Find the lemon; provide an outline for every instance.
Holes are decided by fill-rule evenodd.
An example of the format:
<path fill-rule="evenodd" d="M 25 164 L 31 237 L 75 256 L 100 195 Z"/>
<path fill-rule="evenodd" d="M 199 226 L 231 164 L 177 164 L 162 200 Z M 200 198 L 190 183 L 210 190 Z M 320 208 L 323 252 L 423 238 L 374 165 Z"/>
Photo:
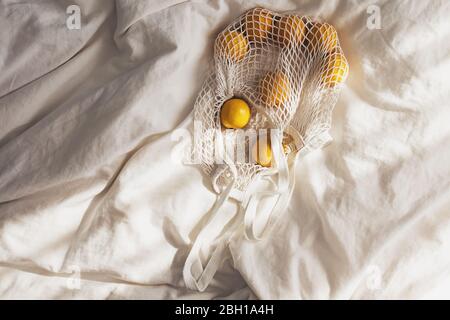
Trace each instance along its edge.
<path fill-rule="evenodd" d="M 323 48 L 327 51 L 331 51 L 337 48 L 337 41 L 338 37 L 337 36 L 337 32 L 334 27 L 330 25 L 325 23 L 320 26 L 319 30 L 321 38 Z"/>
<path fill-rule="evenodd" d="M 272 154 L 271 145 L 267 137 L 265 138 L 258 137 L 252 148 L 252 156 L 254 160 L 258 164 L 264 167 L 269 167 L 271 166 L 272 158 Z"/>
<path fill-rule="evenodd" d="M 269 36 L 272 31 L 274 22 L 274 16 L 268 10 L 260 8 L 255 8 L 247 13 L 245 16 L 245 29 L 248 37 L 250 41 L 257 42 L 264 42 L 268 40 Z"/>
<path fill-rule="evenodd" d="M 244 35 L 240 32 L 236 31 L 226 31 L 218 35 L 216 42 L 216 44 L 219 56 L 221 56 L 232 60 L 236 62 L 240 61 L 245 57 L 249 50 L 248 42 Z"/>
<path fill-rule="evenodd" d="M 306 36 L 306 45 L 309 50 L 314 50 L 321 49 L 327 52 L 334 50 L 337 46 L 337 33 L 334 27 L 326 23 L 312 22 L 307 26 L 308 30 Z"/>
<path fill-rule="evenodd" d="M 327 87 L 332 88 L 346 80 L 349 71 L 349 67 L 347 61 L 342 53 L 334 51 L 328 54 L 325 61 L 325 68 L 322 74 L 322 83 Z"/>
<path fill-rule="evenodd" d="M 305 29 L 306 25 L 304 21 L 301 17 L 293 15 L 288 15 L 290 16 L 285 16 L 280 19 L 279 23 L 278 36 L 278 40 L 281 45 L 288 46 L 292 42 L 299 44 L 301 43 L 305 34 Z"/>
<path fill-rule="evenodd" d="M 227 128 L 238 129 L 242 128 L 246 126 L 250 119 L 251 113 L 250 109 L 248 105 L 244 100 L 236 98 L 231 99 L 226 101 L 223 105 L 221 109 L 220 115 L 220 119 L 223 126 Z"/>
<path fill-rule="evenodd" d="M 290 93 L 290 83 L 288 78 L 281 72 L 269 72 L 261 79 L 260 84 L 260 91 L 263 103 L 267 106 L 273 106 L 277 107 L 281 105 L 287 101 Z"/>

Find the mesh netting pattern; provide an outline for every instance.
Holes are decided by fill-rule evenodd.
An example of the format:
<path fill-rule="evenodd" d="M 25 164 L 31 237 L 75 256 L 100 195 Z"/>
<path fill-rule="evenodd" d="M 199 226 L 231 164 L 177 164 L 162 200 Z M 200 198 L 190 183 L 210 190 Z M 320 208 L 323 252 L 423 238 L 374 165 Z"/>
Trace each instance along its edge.
<path fill-rule="evenodd" d="M 214 48 L 214 63 L 194 105 L 194 120 L 202 122 L 202 131 L 196 137 L 193 151 L 207 174 L 216 175 L 218 184 L 224 186 L 229 182 L 230 172 L 226 165 L 218 165 L 214 158 L 216 136 L 213 130 L 224 131 L 220 119 L 220 111 L 224 102 L 234 97 L 242 98 L 249 104 L 251 111 L 250 120 L 244 129 L 275 128 L 285 132 L 286 142 L 285 150 L 296 152 L 303 147 L 311 149 L 322 147 L 323 137 L 329 130 L 331 123 L 331 112 L 337 100 L 341 85 L 346 79 L 349 69 L 347 61 L 340 46 L 337 33 L 334 27 L 310 17 L 293 14 L 279 14 L 263 8 L 255 8 L 245 13 L 224 29 L 216 38 Z M 236 188 L 243 190 L 257 173 L 268 169 L 255 163 L 236 163 L 237 175 Z M 302 145 L 292 143 L 288 133 L 294 129 L 302 139 Z"/>

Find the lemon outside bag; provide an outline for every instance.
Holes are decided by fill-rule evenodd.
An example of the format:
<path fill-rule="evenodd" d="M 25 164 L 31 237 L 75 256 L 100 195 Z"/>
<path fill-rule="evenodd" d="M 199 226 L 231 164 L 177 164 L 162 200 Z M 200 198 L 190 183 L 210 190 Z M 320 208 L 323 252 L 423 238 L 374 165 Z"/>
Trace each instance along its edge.
<path fill-rule="evenodd" d="M 228 257 L 227 249 L 230 239 L 243 233 L 248 240 L 258 240 L 266 237 L 289 203 L 294 187 L 295 164 L 299 155 L 321 147 L 330 141 L 331 114 L 349 70 L 348 64 L 339 43 L 337 33 L 334 27 L 315 18 L 303 16 L 293 13 L 280 14 L 263 8 L 255 8 L 245 13 L 224 29 L 216 38 L 214 49 L 214 64 L 199 94 L 194 107 L 194 120 L 201 123 L 200 132 L 195 132 L 193 150 L 194 158 L 199 160 L 203 171 L 210 176 L 214 190 L 219 194 L 209 214 L 210 219 L 194 241 L 184 266 L 183 275 L 186 284 L 190 289 L 205 290 L 220 265 Z M 236 161 L 234 153 L 236 149 L 250 150 L 260 146 L 261 130 L 268 136 L 267 161 Z M 263 197 L 273 197 L 275 201 L 269 213 L 261 218 L 257 211 L 258 204 Z M 247 102 L 249 110 L 247 118 L 247 109 L 241 103 L 233 102 L 240 108 L 238 113 L 225 109 L 230 99 L 238 99 Z M 239 210 L 231 214 L 222 210 L 224 203 L 231 199 L 239 204 Z M 257 133 L 255 139 L 242 140 L 236 139 L 243 130 L 252 130 Z M 257 219 L 264 219 L 265 228 L 258 233 L 255 227 Z M 260 184 L 264 179 L 270 185 L 261 191 Z M 218 163 L 217 149 L 224 150 Z"/>

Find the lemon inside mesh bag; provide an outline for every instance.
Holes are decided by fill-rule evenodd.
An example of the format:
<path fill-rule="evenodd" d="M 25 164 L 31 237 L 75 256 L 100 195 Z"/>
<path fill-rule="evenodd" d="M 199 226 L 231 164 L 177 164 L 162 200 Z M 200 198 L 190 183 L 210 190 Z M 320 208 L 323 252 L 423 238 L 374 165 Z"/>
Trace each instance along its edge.
<path fill-rule="evenodd" d="M 334 27 L 317 19 L 292 13 L 281 14 L 262 8 L 255 8 L 245 13 L 220 32 L 215 41 L 213 66 L 194 104 L 194 120 L 201 123 L 201 131 L 195 133 L 197 140 L 194 144 L 193 152 L 205 173 L 210 176 L 214 190 L 219 194 L 216 202 L 209 213 L 210 219 L 194 241 L 183 271 L 184 280 L 189 288 L 203 291 L 208 285 L 224 258 L 229 239 L 240 232 L 244 233 L 247 239 L 256 240 L 264 238 L 288 204 L 294 187 L 293 173 L 298 155 L 323 146 L 330 141 L 331 113 L 343 84 L 348 76 L 349 68 Z M 269 212 L 263 231 L 257 233 L 254 227 L 257 216 L 257 203 L 264 196 L 275 196 L 274 206 Z M 239 210 L 234 214 L 224 214 L 220 212 L 223 205 L 230 198 L 239 202 Z M 248 161 L 236 161 L 236 149 L 249 150 Z M 273 187 L 262 191 L 257 187 L 260 180 L 269 180 Z M 246 139 L 236 139 L 243 131 L 255 133 Z M 233 101 L 239 110 L 230 109 L 228 101 Z M 221 161 L 217 161 L 218 145 L 222 151 Z M 203 254 L 209 247 L 206 261 Z"/>

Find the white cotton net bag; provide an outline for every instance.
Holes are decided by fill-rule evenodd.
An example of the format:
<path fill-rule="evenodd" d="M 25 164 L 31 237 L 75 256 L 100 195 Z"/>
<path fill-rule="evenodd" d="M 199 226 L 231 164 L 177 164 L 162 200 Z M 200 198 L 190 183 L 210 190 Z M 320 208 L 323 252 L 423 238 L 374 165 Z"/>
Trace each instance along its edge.
<path fill-rule="evenodd" d="M 334 28 L 313 18 L 292 14 L 279 14 L 266 9 L 256 8 L 245 13 L 221 32 L 216 38 L 214 48 L 214 63 L 194 105 L 194 138 L 193 151 L 194 159 L 200 163 L 205 173 L 211 177 L 214 189 L 219 195 L 210 213 L 210 220 L 197 237 L 187 258 L 183 275 L 188 288 L 204 291 L 224 258 L 224 253 L 230 237 L 241 229 L 249 240 L 262 239 L 288 204 L 294 187 L 294 167 L 298 154 L 321 147 L 332 139 L 328 134 L 331 123 L 331 113 L 349 69 Z M 276 200 L 265 220 L 266 227 L 258 234 L 254 227 L 258 216 L 257 205 L 260 199 L 266 196 L 274 196 Z M 233 215 L 221 214 L 220 210 L 229 197 L 238 201 L 241 210 Z M 257 185 L 262 179 L 270 181 L 270 187 L 262 190 Z M 212 253 L 203 257 L 204 246 L 212 248 Z"/>

